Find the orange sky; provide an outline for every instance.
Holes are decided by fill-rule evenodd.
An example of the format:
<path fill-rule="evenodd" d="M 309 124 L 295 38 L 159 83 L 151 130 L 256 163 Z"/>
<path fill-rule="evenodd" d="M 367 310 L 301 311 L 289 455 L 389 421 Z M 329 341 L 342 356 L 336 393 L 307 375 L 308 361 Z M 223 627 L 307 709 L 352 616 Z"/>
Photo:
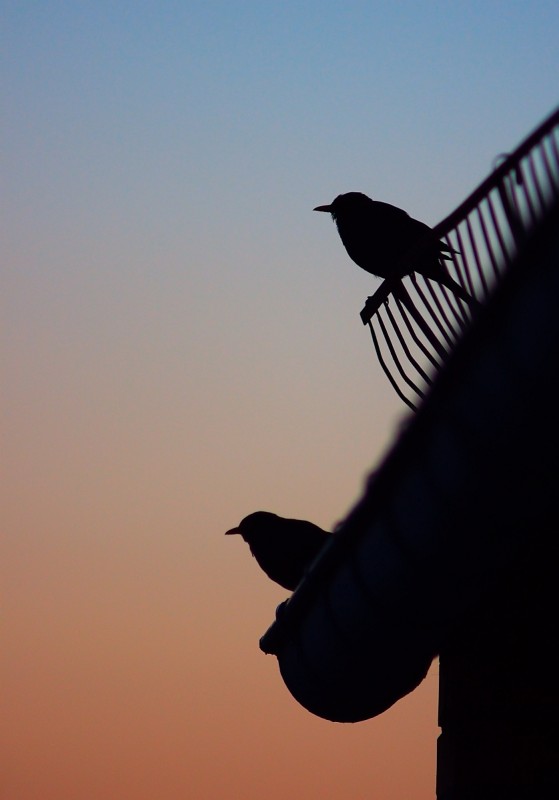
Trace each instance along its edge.
<path fill-rule="evenodd" d="M 353 726 L 329 723 L 314 717 L 297 705 L 282 684 L 275 659 L 259 652 L 258 639 L 273 618 L 275 606 L 287 594 L 264 578 L 240 540 L 223 538 L 223 529 L 238 518 L 239 477 L 232 471 L 230 489 L 193 499 L 201 485 L 180 487 L 172 477 L 177 466 L 140 447 L 130 453 L 119 437 L 108 445 L 106 462 L 96 450 L 102 431 L 75 430 L 66 416 L 64 440 L 52 441 L 52 471 L 39 459 L 12 456 L 10 532 L 3 584 L 7 589 L 8 611 L 4 635 L 4 686 L 7 680 L 3 717 L 4 781 L 8 798 L 69 798 L 128 797 L 279 798 L 286 795 L 332 798 L 366 795 L 370 790 L 388 797 L 431 797 L 434 783 L 436 723 L 436 666 L 420 689 L 380 718 Z M 36 428 L 56 422 L 47 416 Z M 16 437 L 22 453 L 26 435 Z M 63 420 L 53 438 L 62 435 Z"/>
<path fill-rule="evenodd" d="M 52 269 L 28 269 L 17 277 L 7 363 L 10 377 L 5 430 L 6 475 L 4 479 L 6 524 L 2 583 L 7 611 L 4 631 L 2 743 L 6 800 L 93 800 L 97 798 L 250 798 L 296 796 L 335 798 L 372 791 L 390 797 L 433 797 L 436 729 L 436 673 L 414 694 L 377 720 L 345 727 L 314 718 L 293 700 L 282 683 L 275 659 L 261 653 L 257 644 L 286 593 L 266 579 L 240 540 L 223 537 L 223 532 L 257 507 L 308 518 L 328 528 L 344 515 L 360 493 L 363 477 L 390 439 L 402 411 L 381 378 L 349 290 L 338 326 L 313 306 L 314 291 L 270 311 L 267 337 L 255 337 L 261 304 L 249 295 L 232 307 L 217 295 L 215 319 L 191 306 L 190 318 L 182 319 L 189 302 L 188 277 L 175 279 L 176 297 L 164 287 L 132 283 L 118 296 L 110 270 L 95 274 L 95 293 L 87 272 L 58 274 Z M 303 335 L 310 314 L 318 331 Z M 359 358 L 345 359 L 351 343 Z"/>

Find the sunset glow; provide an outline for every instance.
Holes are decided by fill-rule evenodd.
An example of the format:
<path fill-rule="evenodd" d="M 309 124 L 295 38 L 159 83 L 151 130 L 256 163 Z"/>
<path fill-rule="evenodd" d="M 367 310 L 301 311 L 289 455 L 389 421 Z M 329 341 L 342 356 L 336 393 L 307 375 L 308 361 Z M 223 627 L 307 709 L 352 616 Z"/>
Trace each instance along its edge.
<path fill-rule="evenodd" d="M 342 726 L 313 717 L 293 700 L 281 680 L 275 658 L 261 654 L 257 643 L 288 593 L 267 579 L 239 538 L 222 535 L 253 510 L 264 509 L 331 528 L 347 513 L 407 415 L 381 372 L 358 311 L 379 282 L 350 262 L 329 219 L 311 209 L 353 189 L 396 204 L 432 226 L 447 214 L 491 171 L 494 157 L 516 145 L 557 103 L 559 7 L 554 2 L 508 6 L 493 2 L 464 4 L 293 3 L 141 2 L 130 4 L 6 4 L 4 10 L 6 200 L 3 287 L 5 521 L 2 559 L 4 614 L 2 746 L 2 800 L 252 800 L 378 798 L 384 800 L 429 800 L 435 796 L 438 664 L 419 688 L 377 719 Z"/>

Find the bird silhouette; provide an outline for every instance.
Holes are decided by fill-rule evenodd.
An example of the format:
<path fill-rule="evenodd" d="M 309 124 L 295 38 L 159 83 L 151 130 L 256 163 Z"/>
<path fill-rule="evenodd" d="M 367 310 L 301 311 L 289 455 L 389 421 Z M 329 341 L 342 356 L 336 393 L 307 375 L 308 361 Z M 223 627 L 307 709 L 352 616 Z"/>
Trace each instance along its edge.
<path fill-rule="evenodd" d="M 403 210 L 390 204 L 373 200 L 361 192 L 351 192 L 337 196 L 331 204 L 315 207 L 315 211 L 329 212 L 336 224 L 340 236 L 350 258 L 360 267 L 373 275 L 383 278 L 399 279 L 414 271 L 447 287 L 458 297 L 468 304 L 477 303 L 448 273 L 443 262 L 452 258 L 453 250 L 437 238 L 429 226 L 411 217 Z M 405 261 L 406 253 L 416 246 L 422 245 L 411 261 Z"/>
<path fill-rule="evenodd" d="M 257 511 L 245 517 L 236 528 L 226 531 L 226 535 L 240 534 L 249 547 L 259 565 L 269 578 L 286 589 L 293 591 L 301 581 L 322 547 L 327 543 L 332 535 L 311 522 L 295 519 L 287 519 L 266 511 Z"/>

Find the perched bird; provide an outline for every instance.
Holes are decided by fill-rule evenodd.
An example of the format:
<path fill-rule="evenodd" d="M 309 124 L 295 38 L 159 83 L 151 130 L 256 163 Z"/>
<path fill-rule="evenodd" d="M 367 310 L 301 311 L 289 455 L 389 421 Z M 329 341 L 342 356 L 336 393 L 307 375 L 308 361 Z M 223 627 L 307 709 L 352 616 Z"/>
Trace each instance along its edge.
<path fill-rule="evenodd" d="M 451 258 L 452 249 L 443 242 L 438 240 L 429 226 L 409 216 L 405 211 L 390 204 L 373 200 L 359 191 L 338 195 L 331 204 L 315 207 L 315 211 L 329 212 L 336 224 L 340 236 L 349 256 L 358 266 L 372 274 L 382 278 L 399 278 L 414 271 L 445 286 L 463 301 L 470 304 L 477 302 L 449 275 L 442 262 Z M 407 252 L 416 245 L 425 244 L 425 249 L 417 254 L 417 260 L 413 264 L 403 261 Z"/>
<path fill-rule="evenodd" d="M 311 522 L 294 519 L 286 519 L 270 512 L 258 511 L 245 517 L 237 527 L 227 531 L 225 535 L 240 534 L 248 544 L 259 565 L 269 578 L 292 592 L 303 578 L 310 565 L 331 535 Z"/>

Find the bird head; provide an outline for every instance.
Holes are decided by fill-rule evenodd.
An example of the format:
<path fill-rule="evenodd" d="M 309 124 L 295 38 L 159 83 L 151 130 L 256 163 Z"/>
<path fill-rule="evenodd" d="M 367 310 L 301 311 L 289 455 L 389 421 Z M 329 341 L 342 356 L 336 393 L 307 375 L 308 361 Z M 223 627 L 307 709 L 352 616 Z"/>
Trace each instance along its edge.
<path fill-rule="evenodd" d="M 316 211 L 329 212 L 335 221 L 341 215 L 349 214 L 353 215 L 368 207 L 373 201 L 366 195 L 360 192 L 349 192 L 347 193 L 338 195 L 330 205 L 322 205 L 312 209 Z"/>
<path fill-rule="evenodd" d="M 277 520 L 277 515 L 270 512 L 262 511 L 258 511 L 250 514 L 241 520 L 238 526 L 225 532 L 225 535 L 239 534 L 249 545 L 264 532 L 265 533 L 270 524 Z"/>

